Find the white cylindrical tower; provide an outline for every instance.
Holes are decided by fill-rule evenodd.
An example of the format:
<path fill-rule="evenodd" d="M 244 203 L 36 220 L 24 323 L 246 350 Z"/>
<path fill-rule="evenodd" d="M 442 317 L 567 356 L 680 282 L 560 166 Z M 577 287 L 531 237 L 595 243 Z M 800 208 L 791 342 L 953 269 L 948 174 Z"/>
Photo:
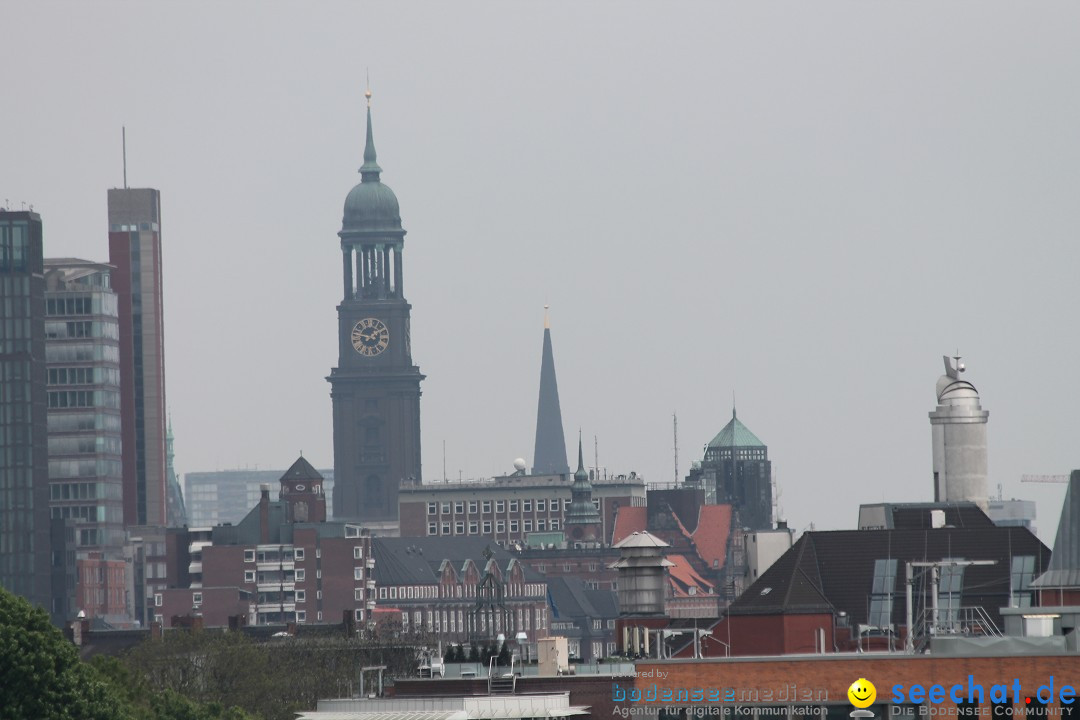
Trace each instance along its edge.
<path fill-rule="evenodd" d="M 965 369 L 959 358 L 944 356 L 946 373 L 937 382 L 937 409 L 929 414 L 932 429 L 933 455 L 934 497 L 936 502 L 972 501 L 978 504 L 983 510 L 987 510 L 987 452 L 986 429 L 989 413 L 981 408 L 978 392 L 971 383 L 958 377 Z"/>

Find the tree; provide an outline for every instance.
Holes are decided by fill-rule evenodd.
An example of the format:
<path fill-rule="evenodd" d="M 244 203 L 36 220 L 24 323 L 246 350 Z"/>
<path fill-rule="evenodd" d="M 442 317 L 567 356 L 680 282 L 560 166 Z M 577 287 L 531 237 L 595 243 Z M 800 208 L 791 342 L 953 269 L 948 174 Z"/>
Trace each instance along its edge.
<path fill-rule="evenodd" d="M 132 716 L 99 675 L 79 660 L 76 649 L 50 621 L 45 611 L 34 607 L 26 600 L 0 588 L 0 677 L 4 678 L 0 718 L 33 718 L 43 720 L 75 718 L 82 720 L 131 720 Z"/>
<path fill-rule="evenodd" d="M 469 662 L 477 663 L 481 662 L 480 650 L 477 644 L 473 643 L 470 645 Z"/>
<path fill-rule="evenodd" d="M 511 663 L 511 655 L 508 642 L 504 641 L 498 654 L 497 664 L 500 666 L 509 666 Z"/>

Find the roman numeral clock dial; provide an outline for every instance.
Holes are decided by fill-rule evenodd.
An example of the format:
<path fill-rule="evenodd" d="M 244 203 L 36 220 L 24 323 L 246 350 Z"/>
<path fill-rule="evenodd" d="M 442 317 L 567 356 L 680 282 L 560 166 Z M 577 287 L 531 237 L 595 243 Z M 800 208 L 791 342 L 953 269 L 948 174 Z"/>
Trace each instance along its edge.
<path fill-rule="evenodd" d="M 354 349 L 360 354 L 367 357 L 374 357 L 385 351 L 388 346 L 390 337 L 388 328 L 381 320 L 374 318 L 365 318 L 356 323 L 351 334 L 351 338 Z"/>

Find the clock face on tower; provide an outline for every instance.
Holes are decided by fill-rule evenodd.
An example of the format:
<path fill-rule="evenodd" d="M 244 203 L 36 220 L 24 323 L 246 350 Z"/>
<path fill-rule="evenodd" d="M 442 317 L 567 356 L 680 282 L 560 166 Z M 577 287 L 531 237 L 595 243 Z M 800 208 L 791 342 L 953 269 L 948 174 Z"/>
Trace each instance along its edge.
<path fill-rule="evenodd" d="M 385 351 L 389 343 L 389 331 L 387 327 L 381 320 L 374 318 L 365 318 L 356 323 L 352 331 L 351 338 L 355 350 L 363 356 L 374 357 Z"/>

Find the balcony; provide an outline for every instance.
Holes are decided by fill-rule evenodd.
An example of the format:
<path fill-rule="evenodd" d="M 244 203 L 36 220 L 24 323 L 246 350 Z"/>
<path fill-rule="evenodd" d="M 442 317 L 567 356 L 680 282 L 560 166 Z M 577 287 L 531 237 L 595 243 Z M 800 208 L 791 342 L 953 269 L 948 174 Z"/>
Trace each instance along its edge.
<path fill-rule="evenodd" d="M 375 565 L 375 559 L 370 557 L 369 557 L 366 562 L 368 570 L 369 569 L 374 569 Z"/>
<path fill-rule="evenodd" d="M 368 579 L 366 582 L 366 586 L 367 590 L 372 591 L 376 590 L 376 581 L 373 579 Z"/>
<path fill-rule="evenodd" d="M 375 609 L 376 605 L 376 601 L 374 600 L 368 600 L 365 604 L 367 609 L 370 611 Z"/>
<path fill-rule="evenodd" d="M 187 570 L 189 574 L 194 575 L 201 575 L 202 571 L 202 565 L 201 561 L 192 561 L 189 565 Z"/>

